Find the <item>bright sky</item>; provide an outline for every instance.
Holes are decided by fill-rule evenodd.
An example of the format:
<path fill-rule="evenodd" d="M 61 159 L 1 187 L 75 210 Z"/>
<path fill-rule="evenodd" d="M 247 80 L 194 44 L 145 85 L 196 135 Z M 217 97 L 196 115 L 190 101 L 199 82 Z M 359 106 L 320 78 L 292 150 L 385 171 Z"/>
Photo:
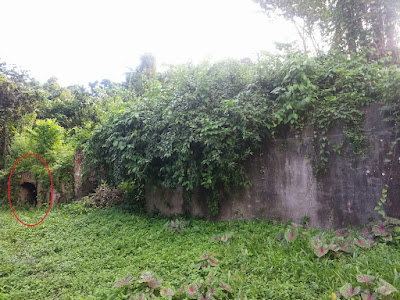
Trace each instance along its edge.
<path fill-rule="evenodd" d="M 297 37 L 294 28 L 286 22 L 272 23 L 261 11 L 258 5 L 250 0 L 64 0 L 0 0 L 2 14 L 1 18 L 0 59 L 30 71 L 31 76 L 43 83 L 52 76 L 57 76 L 61 85 L 84 84 L 105 78 L 118 82 L 124 80 L 124 73 L 139 64 L 141 54 L 151 52 L 156 58 L 158 65 L 182 63 L 192 61 L 196 63 L 206 58 L 216 60 L 229 57 L 237 58 L 254 57 L 260 51 L 274 51 L 274 41 L 291 42 Z"/>

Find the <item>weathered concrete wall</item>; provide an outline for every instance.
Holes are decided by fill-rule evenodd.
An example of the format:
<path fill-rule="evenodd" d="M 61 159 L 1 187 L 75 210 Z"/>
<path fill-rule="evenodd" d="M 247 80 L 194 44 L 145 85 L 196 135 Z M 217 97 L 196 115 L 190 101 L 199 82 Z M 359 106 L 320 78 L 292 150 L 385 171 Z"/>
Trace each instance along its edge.
<path fill-rule="evenodd" d="M 44 197 L 45 203 L 49 203 L 51 198 L 51 188 L 49 188 L 45 191 L 42 191 L 42 186 L 40 182 L 36 180 L 32 173 L 28 172 L 23 172 L 19 180 L 19 187 L 17 191 L 18 194 L 17 199 L 17 204 L 32 204 L 29 198 L 32 196 L 29 190 L 23 187 L 24 184 L 29 183 L 35 186 L 37 195 L 44 192 L 45 198 Z M 53 193 L 52 204 L 63 202 L 67 202 L 70 198 L 71 192 L 66 189 L 63 182 L 57 182 L 60 187 L 60 191 L 53 187 Z M 38 198 L 37 206 L 41 206 L 43 205 Z"/>
<path fill-rule="evenodd" d="M 191 201 L 184 201 L 183 190 L 182 186 L 175 190 L 158 187 L 148 184 L 145 191 L 146 193 L 146 208 L 148 212 L 154 211 L 158 211 L 162 214 L 167 215 L 180 215 L 186 212 L 193 216 L 206 217 L 209 213 L 207 205 L 207 193 L 203 190 L 195 190 L 190 200 Z"/>
<path fill-rule="evenodd" d="M 173 215 L 184 214 L 184 204 L 183 191 L 182 187 L 177 188 L 179 189 L 174 190 L 157 187 L 153 185 L 148 184 L 146 187 L 146 208 L 148 212 L 156 210 L 163 214 Z"/>
<path fill-rule="evenodd" d="M 86 178 L 84 178 L 83 173 L 82 163 L 84 158 L 83 154 L 82 149 L 78 149 L 75 154 L 74 157 L 74 191 L 75 199 L 78 200 L 85 196 L 90 195 L 88 194 L 93 193 L 98 184 L 97 180 L 96 180 L 95 176 L 89 176 Z"/>
<path fill-rule="evenodd" d="M 364 159 L 359 159 L 353 162 L 346 157 L 336 155 L 332 156 L 328 174 L 319 181 L 320 187 L 317 191 L 317 200 L 320 206 L 317 212 L 319 224 L 327 226 L 331 222 L 336 226 L 343 224 L 365 224 L 371 215 L 378 217 L 378 213 L 372 214 L 374 208 L 381 197 L 383 188 L 388 184 L 388 201 L 385 206 L 386 214 L 396 217 L 400 217 L 400 144 L 396 145 L 392 155 L 388 155 L 391 144 L 396 138 L 391 129 L 393 125 L 384 121 L 384 117 L 379 112 L 380 104 L 373 104 L 365 110 L 365 116 L 364 131 L 368 138 L 369 148 Z M 342 133 L 334 133 L 331 138 L 339 143 Z M 325 221 L 324 215 L 329 216 Z M 385 162 L 386 158 L 391 162 Z"/>
<path fill-rule="evenodd" d="M 14 173 L 13 177 L 16 181 L 12 184 L 13 188 L 11 190 L 11 200 L 13 204 L 17 206 L 26 204 L 31 205 L 39 206 L 46 205 L 50 202 L 51 194 L 51 187 L 44 189 L 40 181 L 36 180 L 32 173 L 28 172 L 24 172 L 20 174 Z M 63 181 L 54 181 L 53 195 L 52 202 L 54 204 L 64 202 L 68 202 L 72 198 L 73 192 L 70 188 L 65 185 Z M 2 186 L 0 191 L 2 195 L 7 198 L 8 196 L 8 185 Z"/>
<path fill-rule="evenodd" d="M 84 178 L 82 170 L 83 153 L 81 149 L 76 151 L 74 158 L 74 167 L 73 174 L 74 180 L 73 191 L 71 186 L 66 186 L 64 182 L 60 181 L 55 181 L 53 186 L 58 186 L 53 188 L 53 204 L 58 203 L 67 202 L 74 198 L 78 200 L 94 191 L 98 184 L 97 180 L 94 175 Z M 40 193 L 44 194 L 45 200 L 46 203 L 50 202 L 51 194 L 51 188 L 45 191 L 42 190 L 41 183 L 37 181 L 30 172 L 25 172 L 19 175 L 18 183 L 19 185 L 16 190 L 15 201 L 17 205 L 28 203 L 31 196 L 29 190 L 21 186 L 26 183 L 32 183 L 36 188 L 38 196 Z M 5 197 L 7 197 L 7 184 L 0 185 L 0 194 Z M 42 206 L 42 203 L 38 202 L 38 206 Z M 14 174 L 13 177 L 18 176 L 18 174 Z"/>
<path fill-rule="evenodd" d="M 221 204 L 219 218 L 224 220 L 231 219 L 246 219 L 254 217 L 261 218 L 280 218 L 284 220 L 297 220 L 306 215 L 310 216 L 312 220 L 316 220 L 318 207 L 317 198 L 317 187 L 316 180 L 312 173 L 312 167 L 311 160 L 305 157 L 311 153 L 311 140 L 309 132 L 304 132 L 301 138 L 288 137 L 286 140 L 276 140 L 267 144 L 262 147 L 262 151 L 256 153 L 248 163 L 247 168 L 247 172 L 252 185 L 245 188 L 238 189 L 232 193 L 232 197 L 226 198 Z"/>
<path fill-rule="evenodd" d="M 379 112 L 380 104 L 373 104 L 365 109 L 365 117 L 364 130 L 368 140 L 369 147 L 365 157 L 353 159 L 332 152 L 329 158 L 329 166 L 327 174 L 318 178 L 313 175 L 311 157 L 313 152 L 312 143 L 313 130 L 309 128 L 302 133 L 300 137 L 290 135 L 284 140 L 277 140 L 265 143 L 261 150 L 248 161 L 246 169 L 252 186 L 235 190 L 221 201 L 218 219 L 222 220 L 235 219 L 264 218 L 268 219 L 275 218 L 299 222 L 303 216 L 309 216 L 311 226 L 334 227 L 365 224 L 371 216 L 379 217 L 374 208 L 381 196 L 383 187 L 388 184 L 388 200 L 385 206 L 388 215 L 400 218 L 400 146 L 396 145 L 393 155 L 389 156 L 390 146 L 395 137 L 391 130 L 392 125 L 385 121 L 383 116 Z M 163 191 L 163 199 L 150 192 L 146 192 L 147 210 L 157 208 L 161 213 L 169 215 L 182 213 L 186 210 L 195 215 L 205 216 L 209 215 L 205 208 L 206 196 L 196 192 L 192 199 L 193 208 L 186 209 L 182 196 L 182 188 L 175 191 Z M 333 144 L 340 144 L 345 135 L 338 125 L 328 135 Z M 384 159 L 393 159 L 395 163 L 386 163 Z"/>

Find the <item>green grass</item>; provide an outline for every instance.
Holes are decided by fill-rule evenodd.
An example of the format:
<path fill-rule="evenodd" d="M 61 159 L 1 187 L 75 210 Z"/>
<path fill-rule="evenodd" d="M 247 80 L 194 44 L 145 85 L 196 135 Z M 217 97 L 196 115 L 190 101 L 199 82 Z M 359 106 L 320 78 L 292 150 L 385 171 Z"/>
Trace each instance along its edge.
<path fill-rule="evenodd" d="M 97 210 L 84 207 L 80 202 L 63 205 L 55 205 L 43 223 L 34 227 L 23 226 L 16 220 L 8 206 L 0 205 L 0 299 L 91 299 L 94 293 L 113 289 L 113 285 L 128 274 L 137 275 L 146 270 L 153 271 L 168 284 L 178 287 L 196 278 L 196 263 L 204 252 L 214 253 L 219 260 L 218 271 L 220 277 L 231 285 L 236 299 L 330 299 L 331 291 L 336 291 L 347 282 L 356 284 L 355 275 L 363 273 L 377 275 L 396 286 L 400 290 L 399 282 L 395 278 L 395 270 L 400 271 L 400 252 L 396 245 L 377 244 L 372 250 L 360 250 L 342 259 L 316 258 L 306 240 L 297 240 L 289 244 L 276 239 L 277 235 L 283 232 L 285 226 L 281 224 L 273 225 L 269 222 L 244 222 L 240 221 L 222 222 L 209 222 L 198 220 L 191 220 L 184 235 L 165 231 L 163 226 L 166 220 L 136 216 L 120 208 Z M 37 220 L 47 209 L 16 210 L 16 214 L 27 222 Z M 224 246 L 211 239 L 212 235 L 221 234 L 234 231 L 231 246 Z M 248 249 L 249 255 L 242 255 L 241 249 Z M 400 294 L 395 294 L 394 299 L 400 299 Z"/>

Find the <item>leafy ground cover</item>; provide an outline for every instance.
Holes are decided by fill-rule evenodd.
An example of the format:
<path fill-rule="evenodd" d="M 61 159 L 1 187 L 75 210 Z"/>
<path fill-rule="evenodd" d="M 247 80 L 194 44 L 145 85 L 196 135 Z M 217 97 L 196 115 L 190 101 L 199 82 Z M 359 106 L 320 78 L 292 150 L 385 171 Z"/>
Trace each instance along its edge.
<path fill-rule="evenodd" d="M 290 227 L 284 224 L 266 221 L 252 221 L 208 222 L 200 220 L 187 220 L 181 224 L 175 224 L 164 219 L 133 215 L 125 209 L 114 207 L 100 210 L 86 207 L 80 202 L 54 206 L 44 222 L 34 227 L 23 226 L 15 219 L 7 205 L 0 205 L 0 299 L 106 299 L 125 298 L 123 290 L 113 286 L 124 285 L 123 279 L 130 280 L 128 273 L 142 285 L 146 285 L 146 272 L 154 272 L 162 281 L 163 286 L 176 292 L 178 299 L 187 299 L 188 293 L 178 294 L 180 288 L 200 280 L 199 268 L 209 265 L 220 282 L 226 283 L 232 289 L 232 293 L 224 293 L 224 297 L 236 299 L 333 299 L 332 292 L 348 289 L 360 285 L 357 280 L 359 274 L 369 274 L 392 285 L 399 290 L 400 251 L 396 243 L 375 243 L 371 249 L 356 248 L 351 252 L 340 256 L 328 255 L 318 257 L 313 250 L 309 238 L 301 238 L 305 231 L 299 232 L 299 237 L 291 241 Z M 25 221 L 32 223 L 45 213 L 45 208 L 36 209 L 17 209 L 16 214 Z M 321 231 L 313 229 L 306 231 L 309 237 L 318 235 Z M 400 293 L 394 292 L 386 299 L 400 299 Z M 170 297 L 166 288 L 164 295 L 166 299 Z M 170 230 L 177 226 L 183 230 Z"/>

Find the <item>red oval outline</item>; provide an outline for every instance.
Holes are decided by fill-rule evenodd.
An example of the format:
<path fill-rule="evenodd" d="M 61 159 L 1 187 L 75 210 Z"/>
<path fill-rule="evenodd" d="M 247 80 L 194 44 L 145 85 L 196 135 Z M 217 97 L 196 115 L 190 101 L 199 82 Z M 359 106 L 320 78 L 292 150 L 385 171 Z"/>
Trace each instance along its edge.
<path fill-rule="evenodd" d="M 43 158 L 36 154 L 32 153 L 27 153 L 22 156 L 17 160 L 13 166 L 9 177 L 8 186 L 8 197 L 10 206 L 13 213 L 16 219 L 22 224 L 26 226 L 32 227 L 41 224 L 47 216 L 50 210 L 52 204 L 53 198 L 53 181 L 51 173 L 49 168 Z M 21 159 L 30 155 L 38 157 L 42 162 L 43 162 L 47 169 L 50 177 L 51 185 L 51 192 L 50 203 L 47 211 L 43 218 L 37 223 L 32 225 L 33 224 L 27 224 L 21 221 L 17 216 L 14 211 L 11 201 L 10 190 L 11 178 L 15 167 Z"/>

